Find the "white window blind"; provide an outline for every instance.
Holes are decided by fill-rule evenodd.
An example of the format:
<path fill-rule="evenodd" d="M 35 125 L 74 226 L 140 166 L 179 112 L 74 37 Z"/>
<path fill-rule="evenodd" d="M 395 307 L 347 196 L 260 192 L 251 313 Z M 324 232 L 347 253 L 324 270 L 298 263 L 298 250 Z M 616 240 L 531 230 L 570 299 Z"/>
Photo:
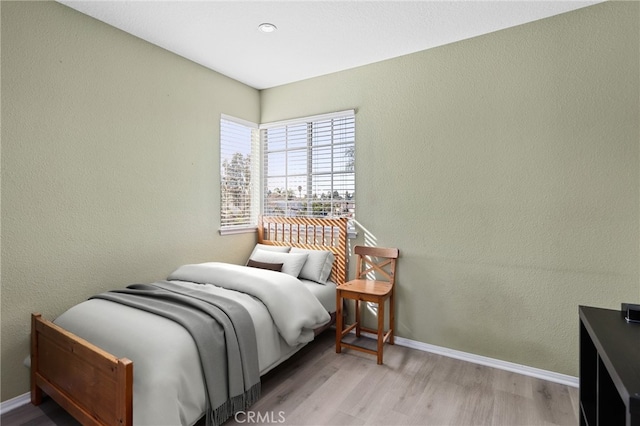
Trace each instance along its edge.
<path fill-rule="evenodd" d="M 275 123 L 260 125 L 263 154 L 262 174 L 263 178 L 263 211 L 264 215 L 281 216 L 333 217 L 355 217 L 355 116 L 353 110 Z"/>
<path fill-rule="evenodd" d="M 259 210 L 259 176 L 260 170 L 259 161 L 259 134 L 257 125 L 222 114 L 220 122 L 220 141 L 221 205 L 220 209 L 221 233 L 254 227 L 257 225 L 257 218 Z"/>

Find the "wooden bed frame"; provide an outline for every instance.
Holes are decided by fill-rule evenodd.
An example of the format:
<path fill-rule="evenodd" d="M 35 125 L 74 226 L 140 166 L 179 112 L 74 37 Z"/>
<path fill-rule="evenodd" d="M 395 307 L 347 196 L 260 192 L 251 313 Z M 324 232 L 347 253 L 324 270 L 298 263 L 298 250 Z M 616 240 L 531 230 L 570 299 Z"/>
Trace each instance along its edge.
<path fill-rule="evenodd" d="M 108 425 L 133 426 L 133 362 L 125 358 L 118 358 L 45 319 L 38 312 L 32 315 L 31 336 L 31 403 L 39 406 L 45 392 L 83 425 Z M 258 243 L 265 244 L 333 251 L 335 258 L 331 278 L 336 284 L 345 283 L 347 274 L 347 219 L 284 218 L 274 217 L 260 217 L 258 229 Z"/>

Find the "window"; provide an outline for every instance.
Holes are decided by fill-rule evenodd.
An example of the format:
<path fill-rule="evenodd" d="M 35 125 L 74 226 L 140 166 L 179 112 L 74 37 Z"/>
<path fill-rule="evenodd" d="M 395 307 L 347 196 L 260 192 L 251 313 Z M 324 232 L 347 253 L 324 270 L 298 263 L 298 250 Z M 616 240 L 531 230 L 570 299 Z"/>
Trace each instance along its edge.
<path fill-rule="evenodd" d="M 221 234 L 255 228 L 260 204 L 258 180 L 260 168 L 257 159 L 259 159 L 259 138 L 258 125 L 228 116 L 222 115 L 220 122 L 220 162 L 221 184 L 220 198 Z"/>
<path fill-rule="evenodd" d="M 353 218 L 355 214 L 355 121 L 354 110 L 262 125 L 260 125 L 263 154 L 262 174 L 263 180 L 263 214 L 273 216 L 348 217 Z"/>

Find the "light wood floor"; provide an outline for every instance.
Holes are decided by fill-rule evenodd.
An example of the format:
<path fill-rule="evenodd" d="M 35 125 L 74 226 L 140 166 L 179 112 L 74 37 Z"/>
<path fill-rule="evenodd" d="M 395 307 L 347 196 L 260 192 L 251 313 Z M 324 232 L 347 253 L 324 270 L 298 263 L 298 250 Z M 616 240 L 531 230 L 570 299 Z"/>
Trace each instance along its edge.
<path fill-rule="evenodd" d="M 260 424 L 309 425 L 502 425 L 506 426 L 529 425 L 577 425 L 578 389 L 521 375 L 398 346 L 385 346 L 384 365 L 378 366 L 373 356 L 348 350 L 336 355 L 334 345 L 334 334 L 329 329 L 291 359 L 264 377 L 262 381 L 262 398 L 246 413 L 228 421 L 224 426 Z M 28 405 L 1 416 L 0 423 L 4 426 L 57 426 L 78 425 L 52 401 L 48 400 L 39 407 Z"/>

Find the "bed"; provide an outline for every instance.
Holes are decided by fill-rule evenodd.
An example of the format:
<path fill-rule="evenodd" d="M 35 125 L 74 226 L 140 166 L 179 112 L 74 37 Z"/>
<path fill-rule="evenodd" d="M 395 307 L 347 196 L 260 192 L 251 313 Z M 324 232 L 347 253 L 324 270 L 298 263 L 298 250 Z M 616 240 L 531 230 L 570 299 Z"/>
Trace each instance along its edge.
<path fill-rule="evenodd" d="M 226 364 L 228 380 L 223 386 L 232 387 L 231 372 L 234 368 L 245 372 L 245 395 L 254 395 L 248 376 L 265 374 L 290 357 L 335 320 L 335 286 L 344 283 L 347 274 L 346 219 L 327 219 L 260 217 L 258 229 L 258 241 L 245 266 L 213 262 L 180 266 L 166 280 L 98 295 L 69 309 L 52 322 L 32 313 L 31 352 L 31 402 L 39 405 L 46 393 L 84 425 L 193 425 L 205 415 L 208 424 L 219 424 L 229 417 L 229 412 L 220 417 L 210 416 L 210 396 L 219 391 L 207 377 L 208 369 L 220 369 L 219 363 L 203 362 L 198 339 L 168 316 L 135 308 L 115 298 L 124 297 L 138 300 L 139 292 L 171 293 L 171 297 L 185 298 L 184 293 L 192 294 L 198 304 L 210 297 L 243 312 L 244 320 L 252 331 L 238 331 L 238 343 L 225 345 L 245 352 L 250 366 L 236 364 L 228 351 Z M 252 396 L 241 402 L 250 405 Z"/>

